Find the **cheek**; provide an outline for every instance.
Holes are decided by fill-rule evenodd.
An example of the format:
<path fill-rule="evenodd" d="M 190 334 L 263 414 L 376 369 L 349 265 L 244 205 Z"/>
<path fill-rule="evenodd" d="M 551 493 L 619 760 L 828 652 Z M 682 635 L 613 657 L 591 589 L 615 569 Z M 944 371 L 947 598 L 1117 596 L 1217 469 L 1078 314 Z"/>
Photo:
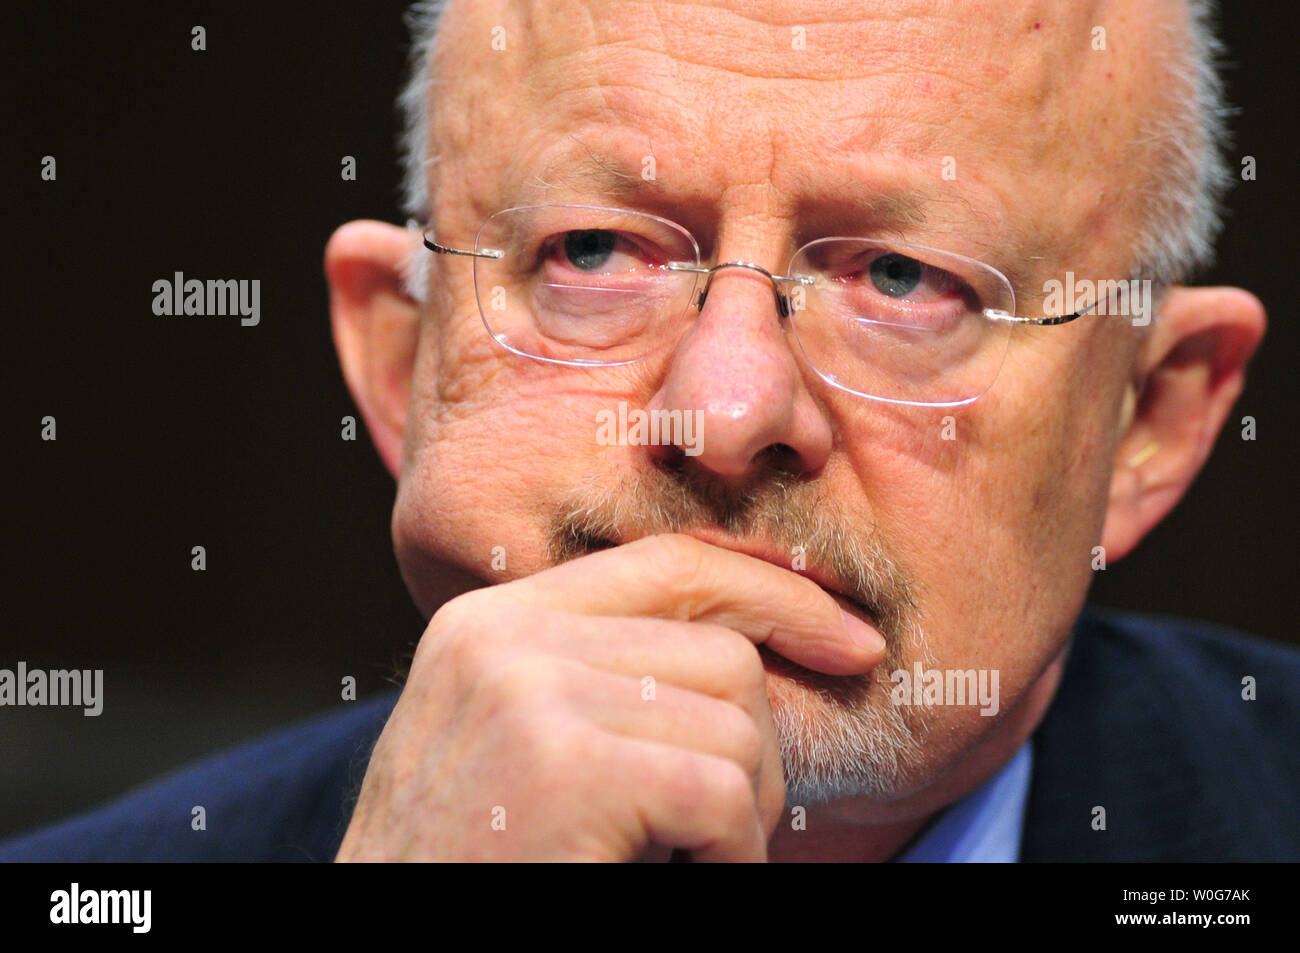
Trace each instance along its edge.
<path fill-rule="evenodd" d="M 912 574 L 933 666 L 943 669 L 997 669 L 1003 706 L 1009 706 L 1030 686 L 1062 646 L 1091 582 L 1091 550 L 1100 536 L 1107 494 L 1111 438 L 1104 422 L 1109 393 L 1085 400 L 1079 388 L 1090 385 L 1060 366 L 1034 368 L 1033 388 L 1001 379 L 998 386 L 969 407 L 881 411 L 861 416 L 845 440 L 848 458 L 882 537 Z M 979 731 L 990 722 L 966 710 L 937 712 L 935 722 Z"/>
<path fill-rule="evenodd" d="M 424 335 L 416 369 L 421 385 L 414 390 L 407 425 L 406 453 L 393 518 L 394 545 L 407 582 L 422 608 L 434 607 L 447 596 L 435 587 L 447 564 L 460 567 L 489 583 L 504 582 L 546 567 L 546 533 L 558 499 L 590 473 L 596 455 L 596 411 L 628 396 L 638 385 L 627 376 L 607 369 L 599 377 L 589 372 L 528 361 L 497 348 L 482 330 L 461 321 L 444 333 Z"/>

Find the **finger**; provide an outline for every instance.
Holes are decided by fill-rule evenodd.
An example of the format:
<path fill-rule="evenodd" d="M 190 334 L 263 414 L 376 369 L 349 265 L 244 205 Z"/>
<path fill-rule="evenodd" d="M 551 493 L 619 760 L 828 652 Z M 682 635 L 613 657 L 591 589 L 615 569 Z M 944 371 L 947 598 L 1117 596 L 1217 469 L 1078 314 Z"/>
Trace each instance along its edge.
<path fill-rule="evenodd" d="M 750 778 L 763 819 L 775 822 L 784 807 L 785 789 L 780 749 L 764 697 L 760 702 L 761 717 L 756 718 L 742 706 L 658 681 L 647 688 L 642 680 L 587 668 L 582 678 L 573 679 L 566 700 L 584 719 L 609 733 L 690 749 L 731 760 L 744 769 Z"/>
<path fill-rule="evenodd" d="M 577 659 L 594 668 L 640 680 L 647 677 L 745 706 L 752 716 L 759 713 L 747 707 L 757 698 L 764 699 L 765 680 L 762 660 L 753 643 L 733 629 L 710 623 L 687 623 L 661 618 L 592 616 L 563 612 L 537 612 L 531 607 L 506 610 L 503 621 L 497 623 L 500 629 L 515 629 L 503 648 L 512 651 L 534 651 L 549 655 Z M 508 624 L 513 612 L 527 612 L 531 623 L 526 629 Z"/>
<path fill-rule="evenodd" d="M 706 621 L 731 628 L 798 664 L 828 674 L 859 674 L 870 670 L 884 658 L 885 640 L 874 626 L 840 607 L 853 605 L 846 599 L 838 600 L 810 580 L 768 562 L 680 535 L 654 536 L 588 555 L 503 585 L 498 589 L 526 603 L 593 615 L 656 616 L 687 621 Z"/>
<path fill-rule="evenodd" d="M 497 624 L 500 630 L 517 630 L 516 644 L 505 647 L 506 652 L 537 651 L 551 656 L 576 659 L 592 669 L 629 678 L 618 690 L 639 704 L 647 691 L 657 693 L 666 686 L 722 700 L 739 707 L 759 728 L 767 754 L 767 769 L 783 779 L 779 749 L 768 697 L 766 674 L 754 644 L 732 629 L 707 623 L 689 623 L 653 618 L 621 618 L 577 615 L 563 612 L 542 612 L 528 608 L 533 624 L 525 631 L 504 621 Z"/>
<path fill-rule="evenodd" d="M 586 717 L 608 729 L 651 737 L 659 730 L 658 740 L 692 746 L 723 756 L 735 755 L 711 740 L 691 745 L 700 730 L 716 731 L 718 719 L 727 719 L 727 710 L 707 710 L 711 698 L 728 705 L 758 728 L 762 759 L 757 786 L 763 821 L 775 824 L 784 806 L 784 769 L 768 696 L 766 671 L 754 645 L 734 630 L 707 623 L 686 623 L 665 619 L 597 617 L 528 609 L 533 624 L 526 631 L 503 621 L 498 628 L 517 631 L 517 645 L 501 646 L 507 652 L 536 651 L 583 665 L 587 676 L 566 681 L 584 692 Z M 602 720 L 601 705 L 612 705 L 610 718 L 629 719 L 637 711 L 643 721 L 639 726 Z M 594 680 L 589 696 L 585 686 L 597 673 L 610 676 L 611 681 Z M 673 719 L 677 724 L 655 727 L 653 720 Z M 672 706 L 676 698 L 683 698 L 682 707 Z M 654 711 L 669 704 L 667 712 Z"/>
<path fill-rule="evenodd" d="M 766 841 L 748 777 L 734 761 L 640 739 L 625 738 L 608 747 L 607 758 L 615 763 L 622 776 L 635 779 L 635 799 L 632 806 L 641 835 L 651 843 L 690 850 L 695 861 L 761 862 L 766 860 Z"/>

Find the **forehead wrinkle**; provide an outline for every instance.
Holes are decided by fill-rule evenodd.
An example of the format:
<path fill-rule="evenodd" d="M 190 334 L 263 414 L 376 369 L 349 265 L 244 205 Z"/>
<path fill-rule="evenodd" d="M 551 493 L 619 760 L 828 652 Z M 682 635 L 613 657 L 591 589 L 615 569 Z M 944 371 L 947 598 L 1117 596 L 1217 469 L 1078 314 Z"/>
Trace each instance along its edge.
<path fill-rule="evenodd" d="M 967 244 L 979 237 L 1009 277 L 1013 257 L 1035 272 L 1034 255 L 1044 252 L 1054 261 L 1074 260 L 1112 219 L 1090 205 L 1099 183 L 1122 193 L 1133 187 L 1114 173 L 1132 164 L 1135 140 L 1122 129 L 1105 130 L 1127 146 L 1127 162 L 1106 168 L 1094 151 L 1074 148 L 1067 143 L 1098 140 L 1097 114 L 1121 120 L 1135 109 L 1121 100 L 1134 76 L 1120 73 L 1121 83 L 1080 96 L 1084 78 L 1134 50 L 1131 21 L 1101 2 L 1068 8 L 1030 2 L 1001 17 L 959 14 L 954 7 L 939 15 L 912 3 L 895 10 L 875 9 L 818 30 L 819 16 L 807 17 L 818 68 L 809 76 L 818 92 L 836 88 L 835 78 L 874 79 L 873 99 L 896 106 L 924 105 L 901 121 L 876 105 L 847 101 L 842 113 L 829 109 L 822 128 L 846 127 L 830 148 L 851 146 L 862 152 L 892 151 L 911 162 L 931 162 L 950 152 L 958 157 L 961 185 L 977 186 L 961 200 L 969 204 Z M 763 80 L 732 82 L 713 100 L 679 102 L 702 71 L 746 72 L 756 56 L 772 61 L 771 48 L 755 37 L 788 40 L 796 2 L 783 1 L 701 21 L 704 11 L 695 4 L 646 5 L 615 22 L 616 6 L 512 5 L 530 11 L 517 22 L 528 39 L 509 48 L 535 69 L 549 57 L 546 75 L 562 83 L 522 83 L 521 96 L 532 103 L 583 105 L 582 96 L 592 97 L 587 110 L 644 108 L 646 99 L 672 102 L 682 138 L 704 150 L 711 117 L 780 88 L 793 116 L 808 118 L 803 87 L 786 86 L 785 56 Z M 589 158 L 573 176 L 555 163 L 536 178 L 544 191 L 596 189 L 624 199 L 683 187 L 682 181 L 646 182 L 633 167 L 598 168 L 607 161 Z M 725 155 L 684 185 L 706 202 L 718 199 L 717 174 L 731 168 Z M 900 208 L 884 196 L 872 196 L 864 214 L 918 227 L 916 209 Z M 1110 26 L 1116 52 L 1103 57 L 1087 52 L 1088 27 L 1099 22 Z M 963 211 L 944 195 L 930 196 L 931 220 L 961 222 Z M 1063 183 L 1050 197 L 1025 194 L 1026 177 L 1047 174 Z M 936 35 L 947 36 L 949 55 L 936 63 L 926 60 Z M 973 105 L 997 99 L 1002 107 L 971 116 Z M 970 151 L 989 141 L 1001 144 L 991 152 Z M 825 187 L 828 180 L 809 184 L 803 195 Z M 790 197 L 801 193 L 782 182 L 780 190 Z M 891 26 L 862 35 L 862 26 Z M 1045 21 L 1043 31 L 1031 30 L 1038 17 Z M 938 81 L 934 94 L 925 82 Z M 981 134 L 967 137 L 973 124 Z M 767 35 L 765 21 L 777 29 Z"/>

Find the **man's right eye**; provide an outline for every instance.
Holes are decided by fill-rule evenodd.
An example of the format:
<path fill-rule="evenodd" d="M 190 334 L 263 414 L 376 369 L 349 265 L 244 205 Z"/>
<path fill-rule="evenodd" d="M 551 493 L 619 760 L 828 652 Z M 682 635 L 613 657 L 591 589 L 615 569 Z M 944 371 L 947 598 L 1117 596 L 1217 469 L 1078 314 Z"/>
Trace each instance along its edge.
<path fill-rule="evenodd" d="M 645 277 L 657 270 L 654 266 L 667 259 L 653 241 L 620 230 L 597 228 L 557 231 L 541 242 L 537 263 L 544 268 L 549 280 L 564 282 L 580 276 L 630 279 L 636 277 Z"/>
<path fill-rule="evenodd" d="M 583 271 L 591 271 L 601 268 L 607 263 L 614 251 L 616 243 L 616 235 L 608 230 L 583 230 L 568 232 L 563 242 L 564 255 L 568 263 Z"/>

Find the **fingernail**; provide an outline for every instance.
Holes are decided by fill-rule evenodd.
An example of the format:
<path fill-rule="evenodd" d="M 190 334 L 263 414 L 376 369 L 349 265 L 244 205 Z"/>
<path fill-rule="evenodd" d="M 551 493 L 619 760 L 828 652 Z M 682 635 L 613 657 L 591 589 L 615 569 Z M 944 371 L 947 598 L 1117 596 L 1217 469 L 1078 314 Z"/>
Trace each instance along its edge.
<path fill-rule="evenodd" d="M 881 633 L 874 627 L 841 608 L 845 626 L 850 638 L 854 643 L 867 650 L 874 653 L 884 652 L 886 648 L 886 641 Z"/>

